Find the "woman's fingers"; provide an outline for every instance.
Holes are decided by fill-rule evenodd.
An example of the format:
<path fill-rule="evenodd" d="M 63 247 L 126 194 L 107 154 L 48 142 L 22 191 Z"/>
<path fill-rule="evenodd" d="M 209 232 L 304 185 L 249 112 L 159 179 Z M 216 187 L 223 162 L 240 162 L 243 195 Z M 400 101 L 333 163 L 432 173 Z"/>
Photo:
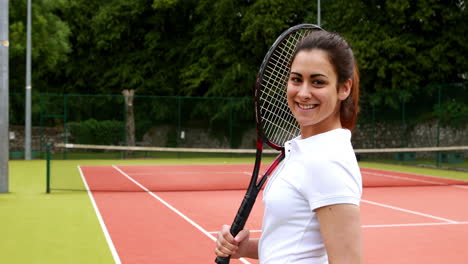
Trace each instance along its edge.
<path fill-rule="evenodd" d="M 221 231 L 218 232 L 218 236 L 217 243 L 215 250 L 216 255 L 223 257 L 226 257 L 235 253 L 238 249 L 238 243 L 230 233 L 230 227 L 226 225 L 224 225 L 221 230 Z"/>

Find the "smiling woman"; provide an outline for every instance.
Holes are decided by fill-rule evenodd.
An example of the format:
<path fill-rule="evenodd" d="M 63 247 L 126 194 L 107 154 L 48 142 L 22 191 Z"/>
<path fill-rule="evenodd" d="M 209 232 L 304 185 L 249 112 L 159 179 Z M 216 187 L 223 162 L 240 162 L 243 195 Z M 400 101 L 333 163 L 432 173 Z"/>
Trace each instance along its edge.
<path fill-rule="evenodd" d="M 339 263 L 361 264 L 362 260 L 360 216 L 359 206 L 362 193 L 362 179 L 351 142 L 351 133 L 357 118 L 359 90 L 357 69 L 353 53 L 347 42 L 337 34 L 324 31 L 317 31 L 305 37 L 296 47 L 292 55 L 286 89 L 287 104 L 300 128 L 300 135 L 284 144 L 285 158 L 271 176 L 263 193 L 263 202 L 265 206 L 261 239 L 250 238 L 248 230 L 243 230 L 234 237 L 229 234 L 229 226 L 224 226 L 219 233 L 216 251 L 218 255 L 233 255 L 239 257 L 259 258 L 261 263 L 267 264 L 286 263 L 297 264 L 314 263 L 318 264 Z"/>
<path fill-rule="evenodd" d="M 306 134 L 314 135 L 334 128 L 343 127 L 352 131 L 355 125 L 359 108 L 358 104 L 359 100 L 359 79 L 358 68 L 354 58 L 353 52 L 348 43 L 337 34 L 321 31 L 303 40 L 296 48 L 291 67 L 291 74 L 288 83 L 288 103 L 295 116 L 301 126 L 301 130 L 311 124 L 322 124 L 317 129 L 315 133 L 312 131 Z M 300 111 L 295 111 L 295 105 L 304 105 L 298 109 L 309 109 L 319 107 L 314 113 L 315 117 L 308 120 L 307 115 L 299 115 Z"/>
<path fill-rule="evenodd" d="M 359 202 L 362 192 L 362 179 L 350 141 L 358 110 L 359 82 L 356 65 L 353 53 L 346 41 L 337 34 L 324 31 L 319 31 L 306 37 L 297 45 L 292 61 L 287 87 L 288 106 L 300 127 L 301 135 L 286 143 L 287 154 L 283 166 L 272 177 L 264 192 L 265 213 L 262 238 L 259 243 L 262 257 L 272 261 L 267 263 L 283 263 L 290 259 L 292 263 L 304 263 L 302 259 L 308 259 L 308 263 L 362 263 Z"/>

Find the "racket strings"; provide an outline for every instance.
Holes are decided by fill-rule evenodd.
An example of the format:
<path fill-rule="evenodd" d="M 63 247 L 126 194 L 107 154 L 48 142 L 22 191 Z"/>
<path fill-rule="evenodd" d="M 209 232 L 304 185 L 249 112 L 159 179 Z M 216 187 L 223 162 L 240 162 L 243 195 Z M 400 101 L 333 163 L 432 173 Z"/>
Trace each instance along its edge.
<path fill-rule="evenodd" d="M 281 139 L 287 138 L 290 139 L 295 136 L 297 136 L 297 131 L 298 127 L 296 121 L 292 115 L 289 111 L 287 104 L 280 109 L 279 110 L 278 105 L 282 104 L 285 99 L 281 100 L 283 98 L 276 96 L 269 96 L 268 100 L 273 103 L 271 103 L 264 105 L 264 115 L 268 117 L 263 120 L 268 124 L 264 125 L 266 135 L 272 135 L 268 138 L 272 138 L 273 142 L 281 142 Z"/>
<path fill-rule="evenodd" d="M 297 43 L 310 33 L 314 31 L 313 29 L 301 29 L 290 34 L 278 44 L 266 65 L 262 78 L 261 92 L 259 100 L 260 104 L 260 113 L 262 121 L 262 127 L 265 137 L 271 142 L 279 146 L 283 146 L 285 142 L 299 135 L 300 131 L 299 126 L 291 112 L 288 106 L 286 93 L 287 83 L 289 77 L 291 60 Z"/>

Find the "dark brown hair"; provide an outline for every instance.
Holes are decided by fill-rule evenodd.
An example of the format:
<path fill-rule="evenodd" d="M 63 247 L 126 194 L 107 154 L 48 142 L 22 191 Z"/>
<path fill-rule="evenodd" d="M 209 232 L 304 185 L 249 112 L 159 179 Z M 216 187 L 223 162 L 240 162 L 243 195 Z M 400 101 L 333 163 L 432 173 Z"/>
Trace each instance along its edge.
<path fill-rule="evenodd" d="M 298 44 L 294 53 L 292 60 L 293 61 L 299 51 L 317 49 L 325 51 L 328 54 L 329 60 L 333 67 L 337 76 L 337 89 L 348 79 L 352 79 L 352 85 L 350 95 L 346 99 L 341 102 L 340 111 L 340 117 L 341 125 L 345 128 L 352 130 L 355 126 L 359 109 L 359 71 L 352 49 L 345 39 L 336 33 L 324 31 L 316 31 L 305 38 Z"/>

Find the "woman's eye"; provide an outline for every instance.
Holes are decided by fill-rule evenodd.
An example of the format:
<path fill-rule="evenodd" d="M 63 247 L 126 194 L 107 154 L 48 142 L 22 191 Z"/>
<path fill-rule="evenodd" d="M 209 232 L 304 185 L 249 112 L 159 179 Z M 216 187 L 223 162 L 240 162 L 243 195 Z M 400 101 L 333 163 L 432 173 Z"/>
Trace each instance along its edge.
<path fill-rule="evenodd" d="M 320 80 L 313 80 L 312 83 L 313 85 L 322 86 L 326 84 L 324 81 Z"/>
<path fill-rule="evenodd" d="M 300 78 L 296 77 L 291 77 L 290 80 L 295 83 L 298 83 L 302 81 Z"/>

